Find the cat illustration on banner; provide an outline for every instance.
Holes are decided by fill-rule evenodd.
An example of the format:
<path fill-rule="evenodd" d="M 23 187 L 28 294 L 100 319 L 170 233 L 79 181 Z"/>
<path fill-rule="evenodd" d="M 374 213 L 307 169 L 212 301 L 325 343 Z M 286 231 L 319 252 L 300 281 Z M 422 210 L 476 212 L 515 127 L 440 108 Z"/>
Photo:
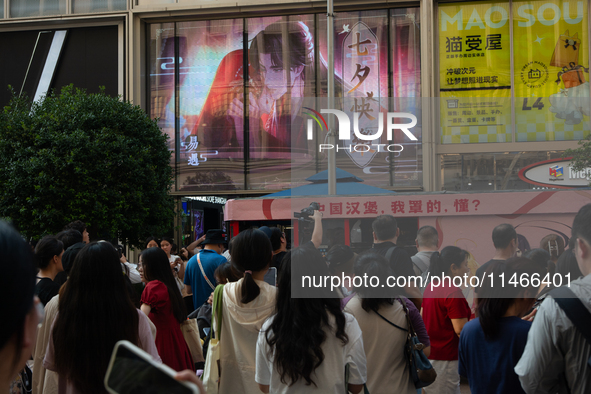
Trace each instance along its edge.
<path fill-rule="evenodd" d="M 586 82 L 584 73 L 589 73 L 589 68 L 579 64 L 579 53 L 581 46 L 581 40 L 577 31 L 571 36 L 568 30 L 565 33 L 560 35 L 555 47 L 550 63 L 551 66 L 559 67 L 562 69 L 557 74 L 557 78 L 555 82 L 558 84 L 562 83 L 564 87 L 558 93 L 550 95 L 549 100 L 551 105 L 550 112 L 555 113 L 556 118 L 565 120 L 565 124 L 570 125 L 580 124 L 584 116 L 590 116 L 589 82 Z"/>

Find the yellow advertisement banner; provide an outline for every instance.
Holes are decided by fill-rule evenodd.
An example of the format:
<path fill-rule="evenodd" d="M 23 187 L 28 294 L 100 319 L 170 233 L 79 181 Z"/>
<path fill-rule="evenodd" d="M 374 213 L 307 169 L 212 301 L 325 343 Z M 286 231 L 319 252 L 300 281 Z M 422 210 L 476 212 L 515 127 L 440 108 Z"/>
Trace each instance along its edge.
<path fill-rule="evenodd" d="M 589 114 L 590 108 L 589 93 L 588 8 L 587 1 L 533 1 L 513 3 L 514 74 L 516 141 L 548 141 L 582 139 L 589 132 Z"/>
<path fill-rule="evenodd" d="M 444 4 L 439 6 L 440 97 L 441 143 L 453 143 L 503 142 L 512 140 L 511 115 L 511 84 L 509 3 L 460 3 Z"/>

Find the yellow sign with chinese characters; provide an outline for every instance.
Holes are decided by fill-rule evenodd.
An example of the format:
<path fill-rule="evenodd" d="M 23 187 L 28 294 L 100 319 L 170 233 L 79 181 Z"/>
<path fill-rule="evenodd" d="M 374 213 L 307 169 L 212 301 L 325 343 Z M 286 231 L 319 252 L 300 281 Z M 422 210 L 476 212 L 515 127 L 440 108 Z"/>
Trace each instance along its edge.
<path fill-rule="evenodd" d="M 588 6 L 586 1 L 533 1 L 513 3 L 514 67 L 516 141 L 548 141 L 582 139 L 589 132 L 589 114 L 591 106 L 589 96 Z"/>
<path fill-rule="evenodd" d="M 445 144 L 452 143 L 503 142 L 512 140 L 511 115 L 511 84 L 509 3 L 492 3 L 484 4 L 480 3 L 458 3 L 439 5 L 440 98 L 441 142 Z"/>

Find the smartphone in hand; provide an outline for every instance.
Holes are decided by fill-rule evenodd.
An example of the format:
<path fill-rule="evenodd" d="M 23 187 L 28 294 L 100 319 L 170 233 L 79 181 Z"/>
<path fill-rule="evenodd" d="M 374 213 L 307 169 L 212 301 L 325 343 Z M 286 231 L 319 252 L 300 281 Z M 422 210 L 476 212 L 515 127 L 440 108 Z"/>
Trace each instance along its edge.
<path fill-rule="evenodd" d="M 195 384 L 179 381 L 173 377 L 178 373 L 166 365 L 155 362 L 149 354 L 128 341 L 119 341 L 115 345 L 104 381 L 106 390 L 112 394 L 158 394 L 162 393 L 179 394 L 203 394 Z"/>

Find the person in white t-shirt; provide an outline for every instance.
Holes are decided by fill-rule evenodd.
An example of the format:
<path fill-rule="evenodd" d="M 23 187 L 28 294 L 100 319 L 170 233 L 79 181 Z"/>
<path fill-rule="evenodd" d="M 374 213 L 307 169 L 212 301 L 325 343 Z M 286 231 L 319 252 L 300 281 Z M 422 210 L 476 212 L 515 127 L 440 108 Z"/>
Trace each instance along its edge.
<path fill-rule="evenodd" d="M 266 321 L 258 337 L 256 357 L 256 372 L 255 379 L 263 393 L 306 393 L 311 392 L 340 394 L 348 390 L 353 393 L 360 393 L 367 379 L 366 362 L 361 330 L 356 320 L 352 315 L 341 310 L 340 300 L 329 288 L 325 288 L 325 298 L 291 298 L 292 278 L 297 282 L 301 274 L 321 276 L 329 275 L 328 268 L 319 251 L 308 245 L 293 250 L 284 257 L 282 270 L 280 274 L 277 289 L 276 314 Z M 345 374 L 347 364 L 349 372 L 347 382 Z"/>
<path fill-rule="evenodd" d="M 160 248 L 166 253 L 178 287 L 183 297 L 189 295 L 185 292 L 184 279 L 184 275 L 186 264 L 178 255 L 171 254 L 174 242 L 171 238 L 167 237 L 163 237 L 160 243 Z"/>

